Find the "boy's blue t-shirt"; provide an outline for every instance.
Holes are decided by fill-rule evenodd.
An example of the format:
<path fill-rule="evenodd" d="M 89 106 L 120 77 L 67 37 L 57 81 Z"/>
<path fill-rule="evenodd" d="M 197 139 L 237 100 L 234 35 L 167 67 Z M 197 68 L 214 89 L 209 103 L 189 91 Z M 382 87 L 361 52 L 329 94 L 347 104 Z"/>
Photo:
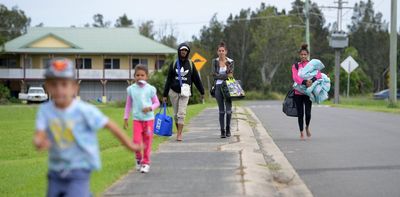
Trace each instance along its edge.
<path fill-rule="evenodd" d="M 45 131 L 51 143 L 51 146 L 49 152 L 49 169 L 57 171 L 63 170 L 82 169 L 94 170 L 101 168 L 99 149 L 97 137 L 97 131 L 107 125 L 108 119 L 102 112 L 92 105 L 89 104 L 82 101 L 74 100 L 68 108 L 62 110 L 57 108 L 52 101 L 50 101 L 41 105 L 37 113 L 36 124 L 36 129 L 39 131 Z"/>
<path fill-rule="evenodd" d="M 153 86 L 149 84 L 145 84 L 145 85 L 141 87 L 141 86 L 135 83 L 136 84 L 133 84 L 127 88 L 127 94 L 131 97 L 132 101 L 132 116 L 134 120 L 139 120 L 144 121 L 153 120 L 154 118 L 154 112 L 152 111 L 145 113 L 142 112 L 143 108 L 146 107 L 151 107 L 153 103 L 152 102 L 152 98 L 157 95 L 156 94 L 156 88 Z"/>

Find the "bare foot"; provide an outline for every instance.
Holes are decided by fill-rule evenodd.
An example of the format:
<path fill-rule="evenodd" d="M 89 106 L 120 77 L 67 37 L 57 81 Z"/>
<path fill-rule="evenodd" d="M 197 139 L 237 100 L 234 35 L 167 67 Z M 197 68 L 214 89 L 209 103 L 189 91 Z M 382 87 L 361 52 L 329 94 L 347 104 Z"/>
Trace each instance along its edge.
<path fill-rule="evenodd" d="M 300 139 L 303 140 L 304 140 L 304 135 L 302 130 L 300 133 Z"/>
<path fill-rule="evenodd" d="M 177 139 L 176 140 L 180 142 L 181 141 L 183 141 L 182 136 L 182 134 L 178 134 L 177 137 Z"/>
<path fill-rule="evenodd" d="M 306 129 L 307 137 L 311 137 L 311 133 L 309 127 L 306 127 Z"/>

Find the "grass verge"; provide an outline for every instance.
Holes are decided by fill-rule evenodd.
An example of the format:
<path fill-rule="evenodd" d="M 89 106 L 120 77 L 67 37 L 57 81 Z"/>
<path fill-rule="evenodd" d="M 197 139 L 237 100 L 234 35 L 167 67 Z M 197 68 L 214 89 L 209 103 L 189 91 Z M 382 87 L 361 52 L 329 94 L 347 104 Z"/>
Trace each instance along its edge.
<path fill-rule="evenodd" d="M 400 114 L 400 107 L 398 106 L 393 107 L 389 105 L 389 101 L 385 100 L 375 100 L 371 98 L 367 97 L 353 97 L 349 98 L 341 98 L 340 100 L 340 104 L 333 104 L 333 100 L 325 102 L 324 104 L 328 104 L 334 107 L 348 108 L 353 109 L 365 110 L 370 111 L 374 111 L 390 113 Z"/>
<path fill-rule="evenodd" d="M 39 152 L 35 151 L 32 145 L 32 138 L 34 130 L 34 123 L 37 105 L 8 105 L 0 107 L 0 196 L 45 196 L 47 181 L 46 177 L 47 169 L 47 152 Z M 98 135 L 100 144 L 102 163 L 102 170 L 92 174 L 91 181 L 91 190 L 97 197 L 109 186 L 134 167 L 134 155 L 125 149 L 109 131 L 101 130 Z M 98 107 L 108 116 L 122 126 L 123 108 L 117 107 L 110 105 L 99 105 Z M 192 105 L 188 107 L 186 123 L 205 108 L 215 106 L 215 103 L 202 104 Z M 157 150 L 159 144 L 169 139 L 168 138 L 155 136 L 153 142 L 153 150 Z M 132 135 L 132 128 L 125 131 L 131 138 Z M 172 114 L 172 109 L 169 109 L 167 113 Z"/>

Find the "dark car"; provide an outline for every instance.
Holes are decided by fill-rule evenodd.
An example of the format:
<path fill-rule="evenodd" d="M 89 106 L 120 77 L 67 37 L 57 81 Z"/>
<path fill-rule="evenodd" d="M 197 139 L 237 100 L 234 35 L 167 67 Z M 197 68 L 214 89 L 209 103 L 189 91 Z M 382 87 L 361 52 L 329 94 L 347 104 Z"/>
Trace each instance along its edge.
<path fill-rule="evenodd" d="M 375 93 L 374 92 L 373 98 L 376 99 L 389 99 L 389 89 L 386 89 L 379 92 Z M 400 89 L 398 89 L 397 92 L 397 97 L 399 100 L 400 96 Z"/>

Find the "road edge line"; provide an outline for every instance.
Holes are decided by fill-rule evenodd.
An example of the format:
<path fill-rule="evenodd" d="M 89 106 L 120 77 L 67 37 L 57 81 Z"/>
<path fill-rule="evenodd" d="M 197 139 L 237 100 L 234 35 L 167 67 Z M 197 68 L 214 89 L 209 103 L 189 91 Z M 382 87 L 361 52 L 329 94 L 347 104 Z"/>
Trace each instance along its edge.
<path fill-rule="evenodd" d="M 272 138 L 253 111 L 247 107 L 243 107 L 249 114 L 254 121 L 255 125 L 252 126 L 258 133 L 261 145 L 260 147 L 264 153 L 270 159 L 266 160 L 267 165 L 274 162 L 280 165 L 280 169 L 270 170 L 274 175 L 274 182 L 279 192 L 285 196 L 296 196 L 313 197 L 313 194 L 298 174 L 294 168 L 273 140 Z M 286 183 L 284 183 L 287 178 L 291 179 Z M 281 183 L 280 179 L 284 179 Z"/>

